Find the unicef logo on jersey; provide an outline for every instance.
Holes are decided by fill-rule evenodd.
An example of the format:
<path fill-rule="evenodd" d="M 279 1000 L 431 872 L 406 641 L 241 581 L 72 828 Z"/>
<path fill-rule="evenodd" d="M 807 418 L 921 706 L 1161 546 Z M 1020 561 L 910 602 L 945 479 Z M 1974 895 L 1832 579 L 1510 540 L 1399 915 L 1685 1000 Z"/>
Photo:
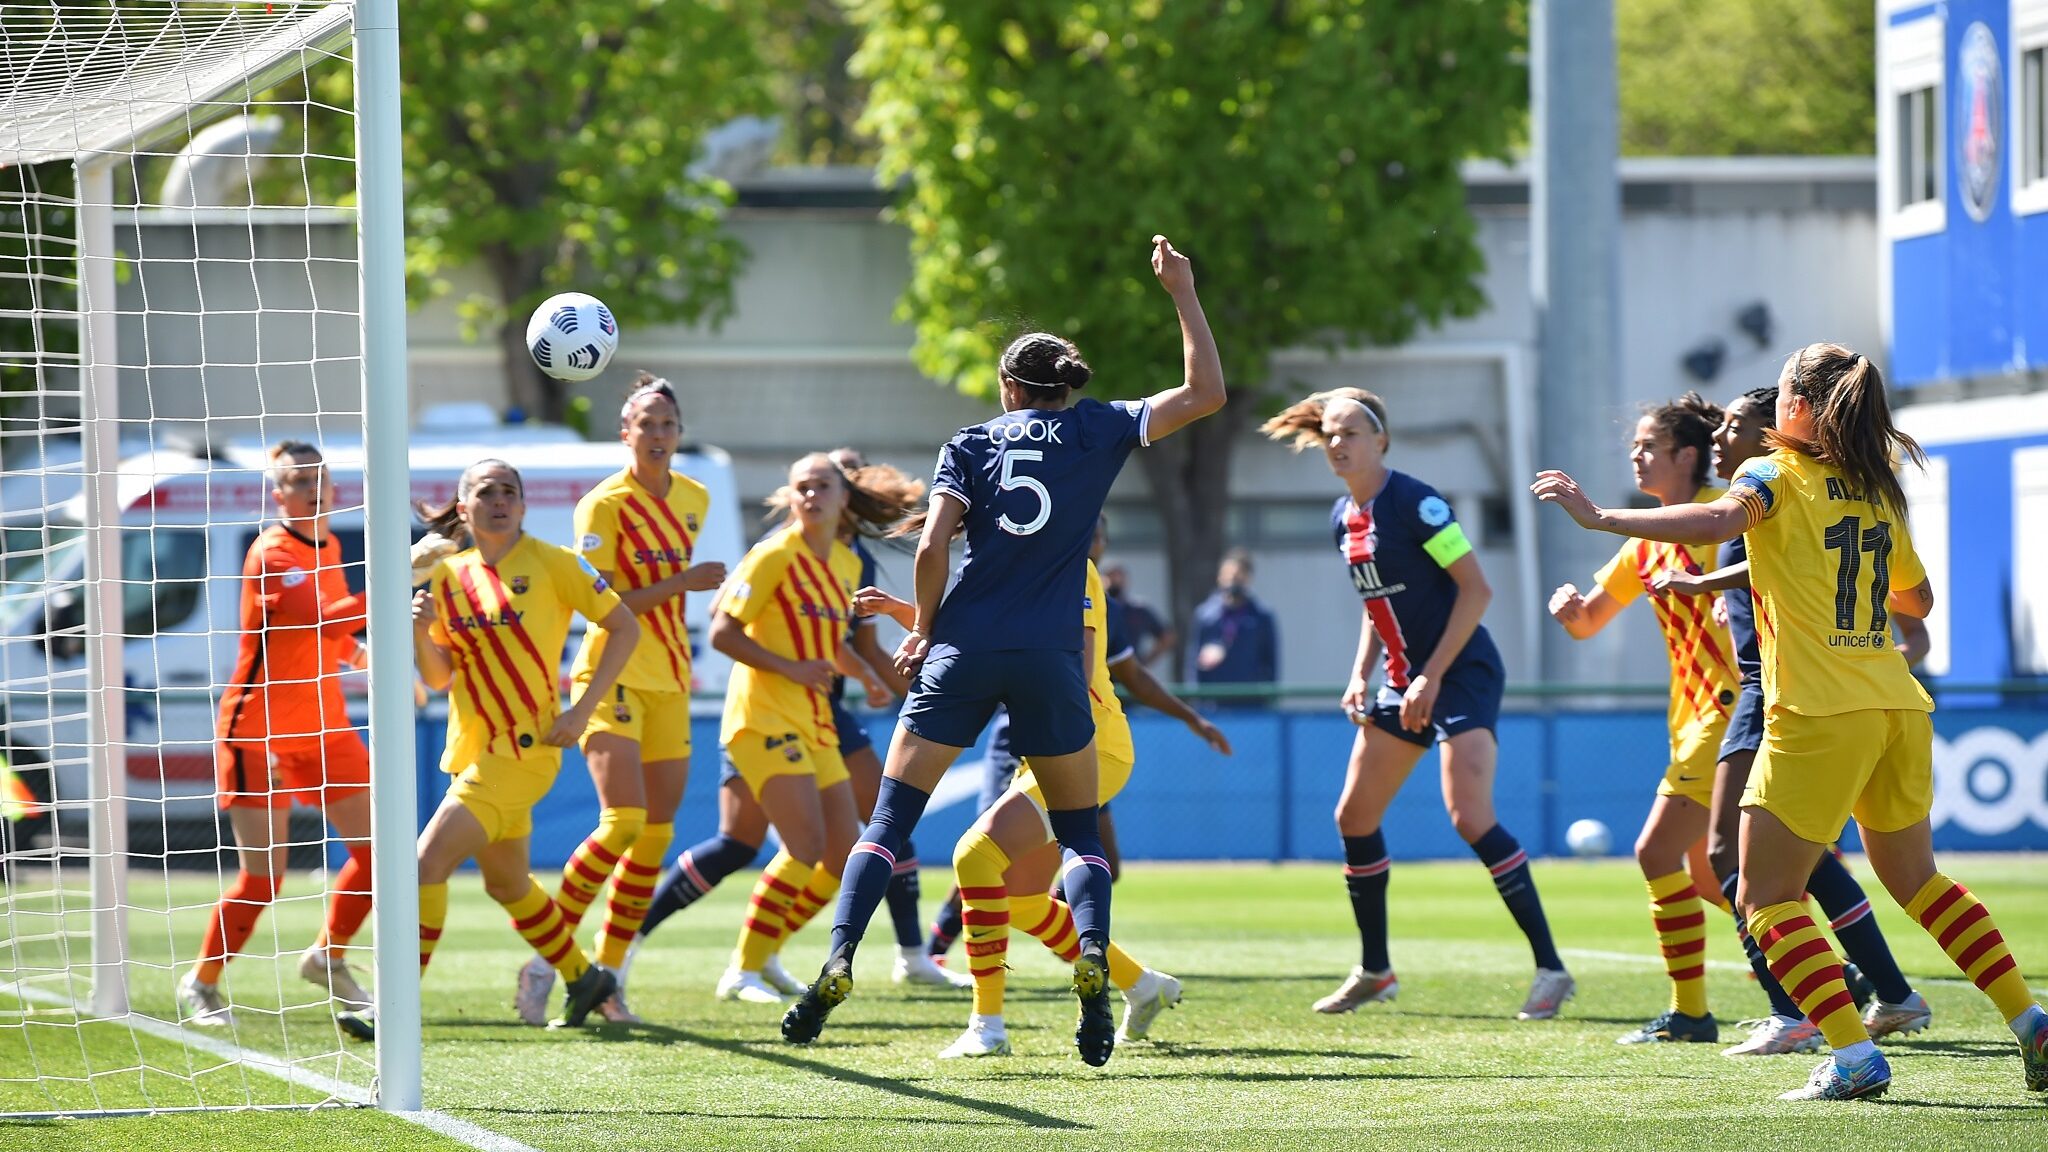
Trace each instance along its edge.
<path fill-rule="evenodd" d="M 1441 527 L 1451 519 L 1451 508 L 1445 500 L 1438 496 L 1433 495 L 1423 499 L 1418 506 L 1417 513 L 1420 520 L 1426 525 L 1432 527 Z"/>
<path fill-rule="evenodd" d="M 1967 833 L 1985 837 L 2005 835 L 2029 824 L 2048 831 L 2048 731 L 2029 741 L 2004 728 L 1984 727 L 1970 730 L 1952 741 L 1937 736 L 1933 742 L 1934 798 L 1929 819 L 1937 830 L 1951 824 Z"/>

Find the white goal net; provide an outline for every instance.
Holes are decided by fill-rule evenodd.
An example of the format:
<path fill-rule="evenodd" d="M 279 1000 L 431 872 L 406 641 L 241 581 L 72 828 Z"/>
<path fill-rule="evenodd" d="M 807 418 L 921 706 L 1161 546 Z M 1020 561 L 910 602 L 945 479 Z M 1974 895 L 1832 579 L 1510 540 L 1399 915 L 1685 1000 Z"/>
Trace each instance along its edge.
<path fill-rule="evenodd" d="M 366 71 L 385 92 L 395 162 L 395 62 L 365 70 L 356 3 L 0 2 L 0 1115 L 367 1103 L 379 1098 L 379 1044 L 363 1040 L 382 1016 L 408 1037 L 412 1057 L 382 1071 L 404 1107 L 417 1107 L 417 979 L 373 980 L 372 807 L 379 856 L 410 859 L 410 734 L 380 737 L 373 806 L 365 739 L 372 726 L 367 653 L 378 650 L 379 705 L 410 653 L 388 623 L 366 627 L 366 561 L 407 542 L 402 513 L 371 533 L 365 504 L 403 500 L 403 438 L 395 481 L 371 479 L 370 458 L 391 459 L 363 414 L 395 398 L 403 420 L 402 321 L 378 331 L 394 288 L 389 258 L 373 258 L 369 216 L 394 217 L 396 174 L 376 207 L 357 159 Z M 407 893 L 393 924 L 414 919 Z M 379 384 L 377 363 L 401 367 Z M 412 953 L 409 926 L 393 947 Z"/>

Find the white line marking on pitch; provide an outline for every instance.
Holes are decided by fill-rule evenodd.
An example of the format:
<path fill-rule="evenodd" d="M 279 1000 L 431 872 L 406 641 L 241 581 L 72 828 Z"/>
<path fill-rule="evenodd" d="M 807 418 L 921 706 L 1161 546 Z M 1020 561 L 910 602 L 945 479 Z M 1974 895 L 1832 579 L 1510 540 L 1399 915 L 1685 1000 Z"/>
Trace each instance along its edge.
<path fill-rule="evenodd" d="M 124 1017 L 94 1017 L 78 1003 L 60 994 L 18 982 L 0 983 L 0 992 L 10 992 L 22 998 L 70 1010 L 82 1016 L 81 1023 L 121 1024 L 164 1041 L 204 1051 L 226 1060 L 239 1062 L 326 1096 L 359 1105 L 372 1104 L 371 1094 L 364 1088 L 301 1068 L 276 1057 L 227 1040 L 198 1033 L 158 1019 L 132 1013 Z M 393 1111 L 389 1113 L 483 1152 L 539 1152 L 528 1145 L 475 1124 L 437 1111 Z"/>

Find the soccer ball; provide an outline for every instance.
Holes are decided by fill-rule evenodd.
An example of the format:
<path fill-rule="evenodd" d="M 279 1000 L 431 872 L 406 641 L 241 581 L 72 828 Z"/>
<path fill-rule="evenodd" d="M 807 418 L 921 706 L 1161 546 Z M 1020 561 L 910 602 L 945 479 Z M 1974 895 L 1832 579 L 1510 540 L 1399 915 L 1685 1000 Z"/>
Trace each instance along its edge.
<path fill-rule="evenodd" d="M 1566 833 L 1567 846 L 1574 855 L 1582 857 L 1595 857 L 1607 855 L 1611 848 L 1611 833 L 1607 826 L 1600 821 L 1592 819 L 1580 819 L 1570 825 Z"/>
<path fill-rule="evenodd" d="M 591 379 L 604 369 L 617 348 L 618 336 L 617 324 L 607 306 L 593 296 L 577 292 L 558 293 L 540 304 L 533 313 L 526 328 L 527 347 L 535 363 L 545 374 L 560 380 L 573 382 Z"/>

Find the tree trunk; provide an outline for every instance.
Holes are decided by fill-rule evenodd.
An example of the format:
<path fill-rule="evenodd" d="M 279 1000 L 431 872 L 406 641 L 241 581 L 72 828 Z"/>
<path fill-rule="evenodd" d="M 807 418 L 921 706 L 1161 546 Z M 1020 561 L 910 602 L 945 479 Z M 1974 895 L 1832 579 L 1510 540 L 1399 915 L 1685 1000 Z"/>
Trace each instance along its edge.
<path fill-rule="evenodd" d="M 528 420 L 561 423 L 566 409 L 566 384 L 543 373 L 532 359 L 525 342 L 525 329 L 529 316 L 517 307 L 517 302 L 534 296 L 542 286 L 542 261 L 537 255 L 497 245 L 484 251 L 485 264 L 491 269 L 506 311 L 497 333 L 508 403 L 520 409 Z"/>
<path fill-rule="evenodd" d="M 1163 520 L 1168 565 L 1169 609 L 1182 650 L 1174 655 L 1173 678 L 1184 675 L 1193 609 L 1213 590 L 1217 565 L 1230 543 L 1225 537 L 1229 499 L 1232 454 L 1240 434 L 1253 412 L 1249 397 L 1240 397 L 1220 411 L 1138 452 L 1151 485 L 1153 501 Z"/>

